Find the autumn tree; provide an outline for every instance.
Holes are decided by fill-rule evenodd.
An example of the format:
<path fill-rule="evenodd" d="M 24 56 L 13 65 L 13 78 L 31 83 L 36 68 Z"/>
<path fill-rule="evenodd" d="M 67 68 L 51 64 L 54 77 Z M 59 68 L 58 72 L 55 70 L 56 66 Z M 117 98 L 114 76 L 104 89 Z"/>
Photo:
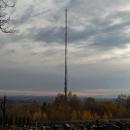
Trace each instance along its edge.
<path fill-rule="evenodd" d="M 65 99 L 63 94 L 58 94 L 55 99 L 54 102 L 48 104 L 48 109 L 47 107 L 48 115 L 48 116 L 50 119 L 51 120 L 64 121 L 66 117 L 65 108 L 66 110 L 66 104 Z"/>
<path fill-rule="evenodd" d="M 27 102 L 18 102 L 11 104 L 11 103 L 7 105 L 7 114 L 8 116 L 19 117 L 24 118 L 24 117 L 28 118 L 28 116 L 30 120 L 45 121 L 64 121 L 66 120 L 66 113 L 68 122 L 69 121 L 86 120 L 106 119 L 104 120 L 118 118 L 130 118 L 130 113 L 129 106 L 126 104 L 118 102 L 115 102 L 111 100 L 107 101 L 109 100 L 100 101 L 93 98 L 87 98 L 83 100 L 82 100 L 77 96 L 71 93 L 69 93 L 67 102 L 65 100 L 64 95 L 62 94 L 58 94 L 55 99 L 50 102 L 46 103 L 44 102 L 42 103 L 37 101 Z M 67 113 L 64 111 L 67 109 Z M 67 104 L 67 107 L 66 106 L 66 102 Z"/>
<path fill-rule="evenodd" d="M 0 30 L 5 33 L 10 33 L 14 32 L 14 29 L 11 29 L 9 25 L 10 20 L 10 16 L 8 12 L 10 12 L 8 10 L 10 9 L 8 8 L 13 8 L 15 6 L 16 2 L 17 1 L 9 2 L 9 0 L 0 0 Z"/>
<path fill-rule="evenodd" d="M 84 120 L 93 120 L 94 118 L 94 117 L 91 111 L 85 110 L 83 110 L 81 115 L 81 119 Z"/>
<path fill-rule="evenodd" d="M 77 97 L 79 96 L 75 96 L 77 95 L 70 93 L 72 92 L 69 92 L 68 97 L 68 101 L 69 113 L 73 113 L 69 115 L 72 117 L 68 117 L 72 119 L 70 120 L 80 120 L 81 116 L 81 102 L 79 98 Z"/>
<path fill-rule="evenodd" d="M 38 102 L 34 101 L 30 103 L 28 107 L 29 114 L 31 118 L 35 115 L 34 114 L 40 111 L 41 111 L 41 104 Z"/>

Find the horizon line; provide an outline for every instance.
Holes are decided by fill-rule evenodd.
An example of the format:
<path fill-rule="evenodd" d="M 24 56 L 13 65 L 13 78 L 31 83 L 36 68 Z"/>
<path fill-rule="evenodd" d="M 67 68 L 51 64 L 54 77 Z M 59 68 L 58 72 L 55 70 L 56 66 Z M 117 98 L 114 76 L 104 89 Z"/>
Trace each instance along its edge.
<path fill-rule="evenodd" d="M 117 89 L 85 89 L 87 90 L 77 91 L 69 91 L 73 93 L 72 94 L 79 96 L 83 96 L 84 98 L 84 96 L 89 97 L 101 96 L 106 97 L 112 96 L 113 97 L 117 96 L 121 94 L 130 95 L 130 90 L 125 91 Z M 3 95 L 10 95 L 14 96 L 12 95 L 21 96 L 57 96 L 59 94 L 64 94 L 63 91 L 50 91 L 36 90 L 38 91 L 32 90 L 22 90 L 6 89 L 0 89 L 0 93 L 1 97 Z"/>

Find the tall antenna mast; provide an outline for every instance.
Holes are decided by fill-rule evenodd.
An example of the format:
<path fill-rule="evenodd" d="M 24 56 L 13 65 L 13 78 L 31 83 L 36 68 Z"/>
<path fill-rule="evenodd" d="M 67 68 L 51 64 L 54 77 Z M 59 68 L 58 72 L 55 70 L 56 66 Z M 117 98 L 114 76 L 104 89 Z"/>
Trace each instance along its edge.
<path fill-rule="evenodd" d="M 67 98 L 68 84 L 68 76 L 67 63 L 67 51 L 68 37 L 68 29 L 67 25 L 68 27 L 67 22 L 68 22 L 67 17 L 68 13 L 67 15 L 68 11 L 69 10 L 65 9 L 65 84 L 64 82 L 65 88 L 64 87 L 65 95 L 65 99 L 67 102 Z"/>

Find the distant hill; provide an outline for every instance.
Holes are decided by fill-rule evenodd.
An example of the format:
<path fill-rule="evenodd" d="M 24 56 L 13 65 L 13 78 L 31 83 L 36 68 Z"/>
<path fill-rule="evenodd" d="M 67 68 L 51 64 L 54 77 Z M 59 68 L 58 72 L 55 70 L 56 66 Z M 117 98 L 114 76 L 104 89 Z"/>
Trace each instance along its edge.
<path fill-rule="evenodd" d="M 7 96 L 7 98 L 9 101 L 22 102 L 30 102 L 34 101 L 43 102 L 49 102 L 53 101 L 55 97 L 53 96 L 25 96 L 21 95 L 23 96 Z M 2 99 L 2 97 L 0 97 L 0 102 Z"/>
<path fill-rule="evenodd" d="M 55 97 L 56 96 L 28 96 L 20 95 L 16 96 L 17 95 L 13 96 L 7 96 L 7 101 L 10 102 L 30 102 L 34 101 L 43 102 L 50 102 L 54 101 Z M 96 97 L 91 97 L 99 101 L 108 100 L 113 100 L 113 101 L 117 98 L 112 97 L 98 96 L 94 96 Z M 80 99 L 83 100 L 86 98 L 88 97 L 86 96 L 81 96 L 83 97 L 79 96 Z M 1 95 L 0 98 L 0 102 L 3 101 L 3 97 Z"/>

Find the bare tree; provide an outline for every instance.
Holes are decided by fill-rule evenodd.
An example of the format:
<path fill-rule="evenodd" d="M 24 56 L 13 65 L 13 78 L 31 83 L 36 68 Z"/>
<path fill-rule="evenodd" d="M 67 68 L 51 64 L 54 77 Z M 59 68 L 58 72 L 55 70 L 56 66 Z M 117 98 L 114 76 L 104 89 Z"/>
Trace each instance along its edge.
<path fill-rule="evenodd" d="M 5 33 L 13 33 L 14 31 L 14 29 L 11 29 L 9 25 L 10 20 L 10 16 L 8 12 L 7 14 L 7 10 L 10 8 L 13 8 L 15 6 L 16 2 L 16 1 L 9 2 L 9 0 L 0 0 L 0 30 Z"/>

